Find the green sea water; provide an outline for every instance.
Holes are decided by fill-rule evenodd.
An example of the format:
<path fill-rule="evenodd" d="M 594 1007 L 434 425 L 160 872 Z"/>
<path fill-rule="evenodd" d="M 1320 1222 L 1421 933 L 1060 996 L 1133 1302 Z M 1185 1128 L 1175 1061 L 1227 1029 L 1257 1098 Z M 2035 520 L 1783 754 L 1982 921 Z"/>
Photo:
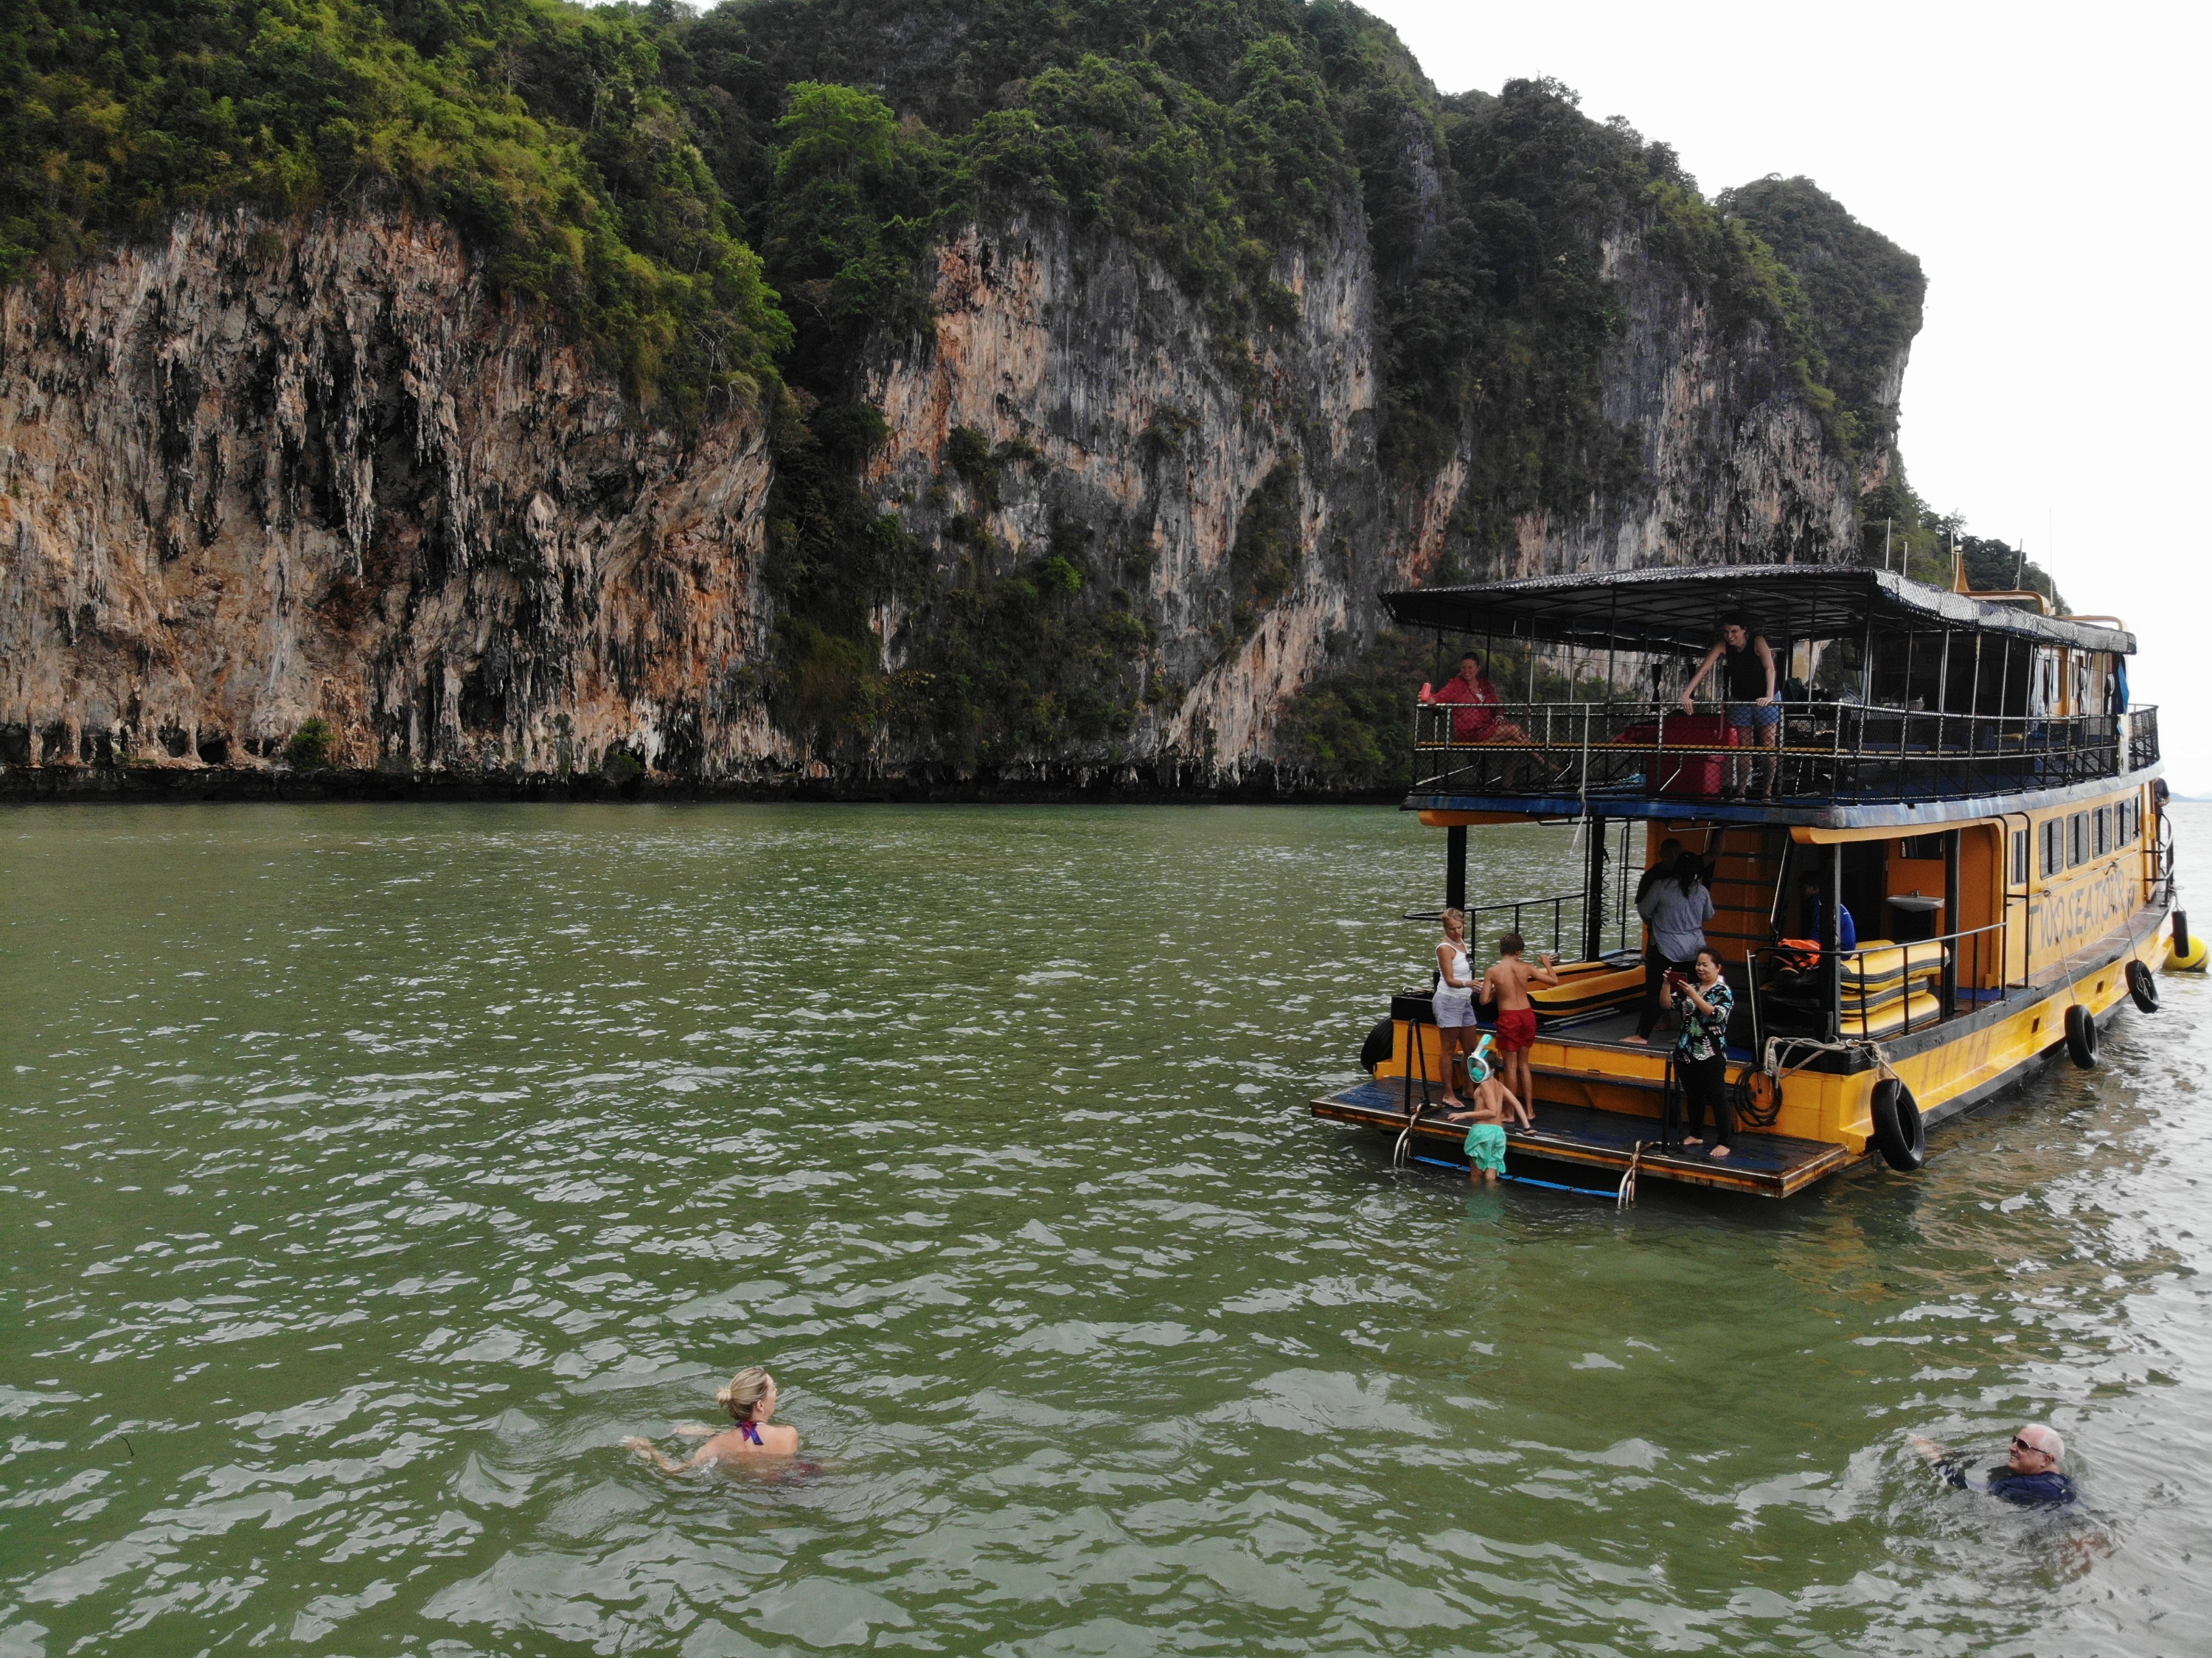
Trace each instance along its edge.
<path fill-rule="evenodd" d="M 2168 975 L 2162 1012 L 2120 1019 L 2093 1075 L 2062 1064 L 1934 1140 L 1923 1174 L 1865 1169 L 1786 1204 L 1647 1188 L 1637 1209 L 1391 1167 L 1387 1141 L 1311 1119 L 1304 1102 L 1344 1080 L 1388 991 L 1415 982 L 1430 939 L 1397 913 L 1437 901 L 1443 839 L 1391 810 L 337 806 L 12 810 L 1 817 L 0 1654 L 949 1653 L 2186 1653 L 2212 1649 L 2212 1330 L 2205 1301 L 2212 1128 L 2199 1081 L 2212 985 Z M 773 1367 L 811 1466 L 784 1478 L 658 1474 L 617 1442 L 709 1417 L 717 1382 L 751 1362 Z M 1992 1459 L 2023 1419 L 2066 1431 L 2084 1508 L 2053 1519 L 1936 1488 L 1904 1442 L 1922 1431 Z M 1476 831 L 1478 897 L 1557 891 L 1575 867 L 1565 831 Z"/>

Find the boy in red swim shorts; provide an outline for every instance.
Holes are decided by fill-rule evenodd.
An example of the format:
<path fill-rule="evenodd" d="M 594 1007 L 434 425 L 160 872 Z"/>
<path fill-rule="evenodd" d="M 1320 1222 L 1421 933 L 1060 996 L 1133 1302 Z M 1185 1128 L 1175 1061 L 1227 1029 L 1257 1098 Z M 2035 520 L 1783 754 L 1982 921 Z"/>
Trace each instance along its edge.
<path fill-rule="evenodd" d="M 1551 953 L 1542 953 L 1534 966 L 1522 959 L 1526 942 L 1517 932 L 1508 932 L 1498 940 L 1500 959 L 1486 972 L 1480 997 L 1497 1007 L 1496 1024 L 1502 1082 L 1514 1100 L 1522 1126 L 1532 1125 L 1533 1081 L 1528 1054 L 1537 1036 L 1537 1018 L 1528 991 L 1532 985 L 1555 986 L 1560 983 Z"/>

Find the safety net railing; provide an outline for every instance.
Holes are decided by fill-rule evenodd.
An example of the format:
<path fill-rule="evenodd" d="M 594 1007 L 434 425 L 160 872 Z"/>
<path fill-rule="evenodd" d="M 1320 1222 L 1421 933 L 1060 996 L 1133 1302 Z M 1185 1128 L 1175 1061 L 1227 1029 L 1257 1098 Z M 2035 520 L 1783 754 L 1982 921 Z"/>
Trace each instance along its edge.
<path fill-rule="evenodd" d="M 2098 716 L 1969 714 L 1836 702 L 1702 705 L 1686 714 L 1678 703 L 1417 704 L 1413 729 L 1418 793 L 1538 798 L 1660 797 L 1709 800 L 1739 795 L 1787 802 L 1930 800 L 2035 791 L 2120 777 L 2158 760 L 2156 710 Z"/>

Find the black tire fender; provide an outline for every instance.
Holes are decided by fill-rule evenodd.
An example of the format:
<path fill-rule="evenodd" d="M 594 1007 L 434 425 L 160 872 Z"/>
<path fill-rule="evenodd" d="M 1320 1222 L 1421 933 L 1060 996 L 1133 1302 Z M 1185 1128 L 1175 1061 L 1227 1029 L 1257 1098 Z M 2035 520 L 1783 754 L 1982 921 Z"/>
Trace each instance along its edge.
<path fill-rule="evenodd" d="M 2086 1005 L 2077 1003 L 2068 1007 L 2065 1017 L 2065 1044 L 2069 1058 L 2076 1067 L 2085 1070 L 2094 1069 L 2098 1062 L 2099 1033 L 2094 1015 Z"/>
<path fill-rule="evenodd" d="M 2126 977 L 2130 995 L 2136 1007 L 2142 1012 L 2150 1013 L 2159 1010 L 2160 1002 L 2155 977 L 2140 959 L 2130 959 L 2126 966 Z"/>
<path fill-rule="evenodd" d="M 1385 1018 L 1377 1021 L 1366 1035 L 1360 1051 L 1361 1068 L 1372 1076 L 1377 1067 L 1389 1059 L 1395 1051 L 1395 1027 L 1393 1020 Z"/>
<path fill-rule="evenodd" d="M 1899 1172 L 1917 1172 L 1925 1164 L 1925 1123 L 1910 1089 L 1897 1079 L 1886 1077 L 1876 1082 L 1871 1103 L 1875 1143 L 1886 1162 Z"/>

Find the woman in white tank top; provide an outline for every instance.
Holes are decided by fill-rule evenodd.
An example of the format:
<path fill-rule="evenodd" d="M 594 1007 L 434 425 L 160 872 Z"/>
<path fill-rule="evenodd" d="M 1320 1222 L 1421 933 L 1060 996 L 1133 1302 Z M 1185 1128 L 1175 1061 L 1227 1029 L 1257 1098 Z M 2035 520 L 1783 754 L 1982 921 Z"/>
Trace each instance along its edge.
<path fill-rule="evenodd" d="M 1454 1092 L 1453 1064 L 1456 1054 L 1473 1054 L 1482 1033 L 1476 1024 L 1474 1001 L 1475 981 L 1465 942 L 1465 920 L 1462 911 L 1448 908 L 1442 915 L 1443 936 L 1435 954 L 1438 979 L 1431 1002 L 1439 1033 L 1445 1093 L 1443 1103 L 1447 1110 L 1461 1110 L 1463 1103 Z"/>

